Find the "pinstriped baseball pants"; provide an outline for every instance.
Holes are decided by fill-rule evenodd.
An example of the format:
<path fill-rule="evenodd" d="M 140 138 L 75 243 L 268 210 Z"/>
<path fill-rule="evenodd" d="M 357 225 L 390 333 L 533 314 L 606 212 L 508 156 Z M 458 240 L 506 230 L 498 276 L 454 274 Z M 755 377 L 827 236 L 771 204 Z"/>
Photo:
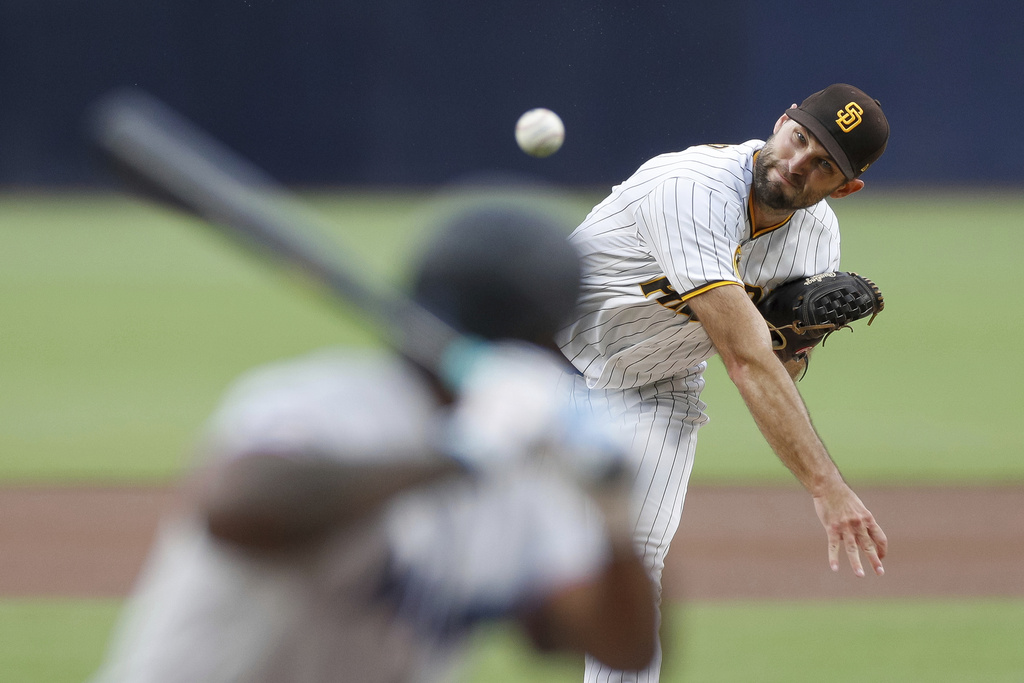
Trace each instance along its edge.
<path fill-rule="evenodd" d="M 634 537 L 644 562 L 657 586 L 659 604 L 661 596 L 661 582 L 665 559 L 672 538 L 678 527 L 689 477 L 692 469 L 698 429 L 709 420 L 704 412 L 706 407 L 699 397 L 704 385 L 703 371 L 707 364 L 702 364 L 688 374 L 664 379 L 641 387 L 618 390 L 589 390 L 582 376 L 574 377 L 572 399 L 578 407 L 587 409 L 605 423 L 620 426 L 631 444 L 636 478 L 633 490 L 632 508 L 636 523 Z M 636 672 L 614 671 L 587 656 L 585 683 L 615 683 L 619 682 L 656 683 L 659 679 L 662 653 L 660 645 L 655 659 L 647 670 Z"/>

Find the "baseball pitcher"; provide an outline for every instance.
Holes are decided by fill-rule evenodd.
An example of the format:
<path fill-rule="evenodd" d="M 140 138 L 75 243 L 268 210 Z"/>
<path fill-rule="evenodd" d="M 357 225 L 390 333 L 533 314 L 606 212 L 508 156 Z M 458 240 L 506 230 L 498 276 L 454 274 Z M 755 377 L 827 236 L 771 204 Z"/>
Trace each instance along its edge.
<path fill-rule="evenodd" d="M 883 154 L 890 130 L 878 102 L 853 86 L 836 83 L 783 112 L 768 139 L 728 145 L 703 145 L 651 158 L 599 203 L 570 237 L 583 256 L 582 290 L 572 323 L 558 334 L 559 346 L 578 371 L 575 400 L 625 429 L 641 454 L 635 462 L 635 536 L 651 573 L 659 584 L 666 554 L 679 522 L 699 429 L 708 420 L 701 397 L 707 360 L 718 354 L 767 442 L 811 495 L 827 535 L 829 564 L 836 571 L 843 553 L 857 575 L 863 575 L 862 554 L 880 575 L 887 539 L 869 511 L 844 481 L 813 426 L 793 380 L 806 368 L 808 349 L 816 343 L 791 342 L 786 359 L 780 334 L 773 335 L 756 304 L 785 284 L 840 270 L 839 222 L 826 200 L 845 197 L 863 188 L 861 175 Z M 880 296 L 848 304 L 844 297 L 864 295 L 843 290 L 837 293 L 810 292 L 815 311 L 829 310 L 817 319 L 796 320 L 801 335 L 841 325 L 881 309 Z M 611 671 L 592 659 L 585 674 L 588 682 L 624 680 L 657 681 L 660 662 L 637 674 Z"/>

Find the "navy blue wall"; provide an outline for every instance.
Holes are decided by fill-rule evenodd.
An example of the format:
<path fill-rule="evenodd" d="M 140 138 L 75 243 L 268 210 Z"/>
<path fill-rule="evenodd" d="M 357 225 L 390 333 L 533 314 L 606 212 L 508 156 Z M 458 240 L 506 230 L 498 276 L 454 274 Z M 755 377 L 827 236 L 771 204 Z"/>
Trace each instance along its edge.
<path fill-rule="evenodd" d="M 1 0 L 0 5 L 0 182 L 9 186 L 92 182 L 96 173 L 80 140 L 81 118 L 89 102 L 112 87 L 132 84 L 158 95 L 285 181 L 306 184 L 429 184 L 480 171 L 525 171 L 563 183 L 605 184 L 622 178 L 649 155 L 701 142 L 733 142 L 767 135 L 775 119 L 790 104 L 834 81 L 855 83 L 882 101 L 893 131 L 888 153 L 870 173 L 870 181 L 913 184 L 931 183 L 1018 184 L 1024 182 L 1024 139 L 1015 126 L 1024 110 L 1024 59 L 1019 0 L 964 3 L 882 0 L 847 3 L 741 0 L 705 3 L 572 0 L 505 2 L 482 0 L 376 0 L 345 1 L 269 0 Z M 547 160 L 530 159 L 516 149 L 511 131 L 519 113 L 536 105 L 556 109 L 568 125 L 564 149 Z"/>

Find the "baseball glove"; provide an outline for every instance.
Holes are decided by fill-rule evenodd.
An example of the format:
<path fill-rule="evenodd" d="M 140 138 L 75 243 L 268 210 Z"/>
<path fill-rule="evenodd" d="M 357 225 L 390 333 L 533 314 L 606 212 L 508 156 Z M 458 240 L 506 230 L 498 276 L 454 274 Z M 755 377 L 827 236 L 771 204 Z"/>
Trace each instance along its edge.
<path fill-rule="evenodd" d="M 877 286 L 870 280 L 852 272 L 830 272 L 788 282 L 771 291 L 757 306 L 769 327 L 774 351 L 783 362 L 806 359 L 808 351 L 826 339 L 833 332 L 847 326 L 852 322 L 870 315 L 869 325 L 884 306 L 883 298 Z"/>

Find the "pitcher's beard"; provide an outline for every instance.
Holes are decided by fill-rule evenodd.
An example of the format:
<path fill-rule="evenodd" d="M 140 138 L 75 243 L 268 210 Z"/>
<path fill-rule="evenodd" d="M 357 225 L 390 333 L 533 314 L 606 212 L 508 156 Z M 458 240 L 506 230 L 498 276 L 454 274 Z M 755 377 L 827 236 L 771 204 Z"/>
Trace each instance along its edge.
<path fill-rule="evenodd" d="M 772 210 L 785 211 L 793 211 L 804 207 L 793 206 L 793 201 L 786 195 L 783 183 L 779 181 L 773 181 L 768 176 L 770 167 L 759 158 L 754 168 L 753 189 L 755 201 Z"/>

